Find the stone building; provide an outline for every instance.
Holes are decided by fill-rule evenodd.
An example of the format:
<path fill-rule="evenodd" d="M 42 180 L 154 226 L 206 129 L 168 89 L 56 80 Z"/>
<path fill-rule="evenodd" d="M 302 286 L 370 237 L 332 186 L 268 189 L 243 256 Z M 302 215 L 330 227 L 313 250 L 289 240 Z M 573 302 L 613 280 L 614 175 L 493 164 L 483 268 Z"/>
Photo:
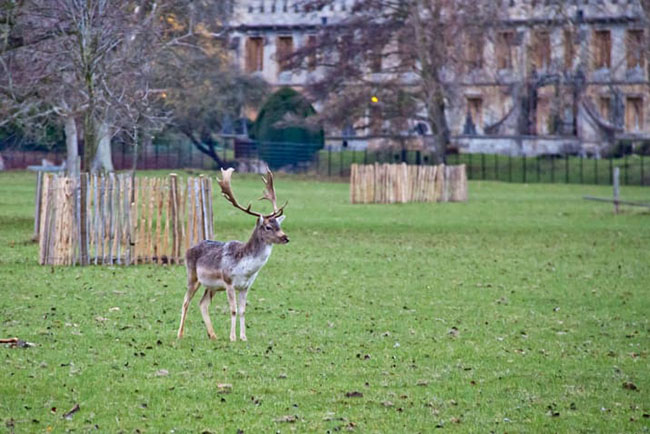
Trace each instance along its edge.
<path fill-rule="evenodd" d="M 571 152 L 598 154 L 607 147 L 621 140 L 636 142 L 650 139 L 650 69 L 647 48 L 648 25 L 638 0 L 568 0 L 559 8 L 551 8 L 546 0 L 501 0 L 507 17 L 482 37 L 473 39 L 466 45 L 467 67 L 462 77 L 456 77 L 458 90 L 448 105 L 447 119 L 452 133 L 452 142 L 462 152 L 490 152 L 533 155 Z M 262 76 L 273 86 L 289 85 L 297 89 L 319 76 L 317 67 L 295 72 L 278 60 L 282 55 L 306 44 L 314 43 L 319 31 L 335 31 L 335 24 L 349 14 L 354 0 L 337 0 L 321 10 L 307 10 L 294 0 L 240 0 L 236 4 L 231 25 L 234 31 L 231 41 L 234 62 L 244 71 Z M 378 137 L 368 130 L 359 132 L 351 142 L 357 147 L 390 143 L 390 138 Z M 328 142 L 335 145 L 342 143 L 341 132 L 329 131 Z M 411 131 L 409 143 L 419 146 L 418 134 Z"/>

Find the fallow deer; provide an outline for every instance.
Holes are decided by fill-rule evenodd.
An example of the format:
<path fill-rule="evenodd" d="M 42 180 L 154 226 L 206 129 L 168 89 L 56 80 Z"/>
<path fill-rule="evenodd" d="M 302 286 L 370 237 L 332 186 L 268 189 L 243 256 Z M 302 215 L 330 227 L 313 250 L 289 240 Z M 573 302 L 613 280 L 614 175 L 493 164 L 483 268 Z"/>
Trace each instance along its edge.
<path fill-rule="evenodd" d="M 245 315 L 247 292 L 254 282 L 260 270 L 269 259 L 273 244 L 287 244 L 289 239 L 280 226 L 285 217 L 283 214 L 286 203 L 281 207 L 277 207 L 272 171 L 267 171 L 267 177 L 262 179 L 265 185 L 264 193 L 260 199 L 269 200 L 273 206 L 273 212 L 267 215 L 251 211 L 251 204 L 244 208 L 235 199 L 230 183 L 233 167 L 222 171 L 222 180 L 217 179 L 223 196 L 236 208 L 257 218 L 256 224 L 252 234 L 247 242 L 233 241 L 224 242 L 205 240 L 188 249 L 186 253 L 187 289 L 182 307 L 180 324 L 177 337 L 183 338 L 185 320 L 190 301 L 201 284 L 205 286 L 205 291 L 199 303 L 200 310 L 210 339 L 217 339 L 209 315 L 209 306 L 216 291 L 226 291 L 230 308 L 231 318 L 230 341 L 236 341 L 236 316 L 239 315 L 240 323 L 240 339 L 246 342 Z"/>

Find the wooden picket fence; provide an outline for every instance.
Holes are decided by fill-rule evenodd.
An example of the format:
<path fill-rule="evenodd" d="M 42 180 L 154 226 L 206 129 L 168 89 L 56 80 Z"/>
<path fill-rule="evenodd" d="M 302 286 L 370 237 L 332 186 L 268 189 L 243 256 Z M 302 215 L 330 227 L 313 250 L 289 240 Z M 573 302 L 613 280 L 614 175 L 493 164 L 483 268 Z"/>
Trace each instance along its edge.
<path fill-rule="evenodd" d="M 363 165 L 353 164 L 351 168 L 350 189 L 350 203 L 386 203 L 467 201 L 467 174 L 465 165 L 451 166 L 442 165 L 432 166 L 422 166 L 402 164 L 382 164 L 376 163 L 372 165 Z"/>
<path fill-rule="evenodd" d="M 92 264 L 125 265 L 148 263 L 183 263 L 185 250 L 201 240 L 213 238 L 212 179 L 202 176 L 189 178 L 185 181 L 172 174 L 165 178 L 133 178 L 128 174 L 111 174 L 104 176 L 82 174 L 77 178 L 46 174 L 38 178 L 43 182 L 37 189 L 41 195 L 37 196 L 35 234 L 39 242 L 39 263 L 43 265 L 87 265 Z"/>

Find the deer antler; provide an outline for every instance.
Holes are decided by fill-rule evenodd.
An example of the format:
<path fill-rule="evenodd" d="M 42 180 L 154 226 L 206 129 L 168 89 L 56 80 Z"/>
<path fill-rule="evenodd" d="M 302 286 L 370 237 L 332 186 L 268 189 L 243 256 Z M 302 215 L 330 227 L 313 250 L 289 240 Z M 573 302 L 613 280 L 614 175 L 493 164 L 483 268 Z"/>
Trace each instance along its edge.
<path fill-rule="evenodd" d="M 265 199 L 271 202 L 273 207 L 274 211 L 270 216 L 280 217 L 283 213 L 283 210 L 289 202 L 286 202 L 282 207 L 278 209 L 276 196 L 274 188 L 273 179 L 273 175 L 271 171 L 267 167 L 267 178 L 262 177 L 262 180 L 265 185 L 265 188 L 263 192 L 263 196 L 258 200 L 263 200 Z"/>
<path fill-rule="evenodd" d="M 233 206 L 251 215 L 259 217 L 263 214 L 254 212 L 250 210 L 252 204 L 250 204 L 245 208 L 240 205 L 237 201 L 232 190 L 231 186 L 230 181 L 234 168 L 228 168 L 227 170 L 221 169 L 222 175 L 222 180 L 217 179 L 218 184 L 221 188 L 222 194 Z"/>
<path fill-rule="evenodd" d="M 217 178 L 217 181 L 221 189 L 223 195 L 233 206 L 250 215 L 258 217 L 262 216 L 265 218 L 278 217 L 282 215 L 284 207 L 286 206 L 288 202 L 278 209 L 276 203 L 276 198 L 273 183 L 272 173 L 267 170 L 267 179 L 262 178 L 266 186 L 263 197 L 259 199 L 268 199 L 273 205 L 274 210 L 271 214 L 265 215 L 252 211 L 250 202 L 247 207 L 241 206 L 237 201 L 232 190 L 230 181 L 234 168 L 230 168 L 226 170 L 221 169 L 222 175 L 222 179 Z"/>

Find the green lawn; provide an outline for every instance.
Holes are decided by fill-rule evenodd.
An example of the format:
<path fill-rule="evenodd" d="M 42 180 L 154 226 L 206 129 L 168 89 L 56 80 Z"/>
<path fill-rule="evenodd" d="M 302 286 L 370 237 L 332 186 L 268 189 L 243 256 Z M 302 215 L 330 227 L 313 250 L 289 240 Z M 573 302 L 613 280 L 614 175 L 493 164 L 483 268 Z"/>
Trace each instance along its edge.
<path fill-rule="evenodd" d="M 349 205 L 347 184 L 318 182 L 281 176 L 275 181 L 279 200 L 289 199 L 284 227 L 292 242 L 276 248 L 249 295 L 247 342 L 228 342 L 229 316 L 225 294 L 217 294 L 211 313 L 219 339 L 215 343 L 207 338 L 195 298 L 190 309 L 185 338 L 178 342 L 176 336 L 186 272 L 181 266 L 87 267 L 38 267 L 36 245 L 32 243 L 34 174 L 0 173 L 0 337 L 18 336 L 37 345 L 26 349 L 0 347 L 0 425 L 9 432 L 84 431 L 115 432 L 291 432 L 350 430 L 357 432 L 481 432 L 648 432 L 650 428 L 650 212 L 629 208 L 615 217 L 610 204 L 582 201 L 582 195 L 611 196 L 611 187 L 549 184 L 528 185 L 471 181 L 468 204 Z M 215 197 L 217 239 L 246 238 L 254 225 L 252 219 Z M 257 177 L 235 175 L 232 185 L 241 203 L 259 196 L 262 185 Z M 650 201 L 650 188 L 622 187 L 622 199 Z M 78 403 L 81 409 L 68 420 L 61 416 Z M 219 393 L 218 384 L 232 384 L 231 393 Z"/>

